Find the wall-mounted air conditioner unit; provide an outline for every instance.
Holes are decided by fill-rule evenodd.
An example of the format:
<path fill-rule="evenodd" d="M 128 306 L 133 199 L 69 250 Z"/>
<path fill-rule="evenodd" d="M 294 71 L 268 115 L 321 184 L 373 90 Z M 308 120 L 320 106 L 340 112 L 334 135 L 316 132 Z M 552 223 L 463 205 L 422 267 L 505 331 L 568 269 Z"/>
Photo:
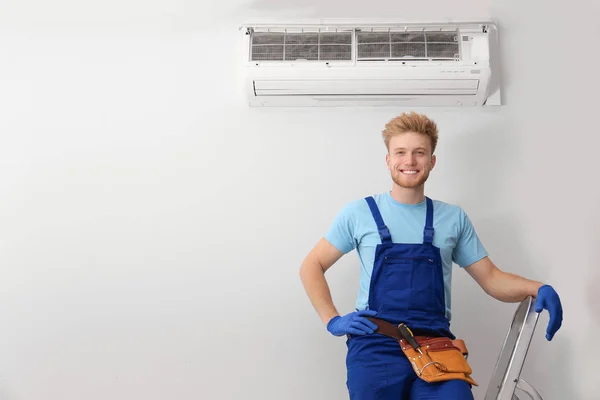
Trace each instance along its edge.
<path fill-rule="evenodd" d="M 242 26 L 245 37 L 246 88 L 250 106 L 345 106 L 356 105 L 379 106 L 468 106 L 499 105 L 499 84 L 492 85 L 492 70 L 490 64 L 491 33 L 496 27 L 492 22 L 472 22 L 468 23 L 386 24 L 249 24 Z"/>

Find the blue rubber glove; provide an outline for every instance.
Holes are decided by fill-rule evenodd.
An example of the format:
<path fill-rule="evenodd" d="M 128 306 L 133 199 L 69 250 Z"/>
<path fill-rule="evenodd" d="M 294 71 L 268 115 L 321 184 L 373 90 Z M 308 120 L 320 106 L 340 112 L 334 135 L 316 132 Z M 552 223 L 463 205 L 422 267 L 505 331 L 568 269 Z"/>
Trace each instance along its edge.
<path fill-rule="evenodd" d="M 350 313 L 342 317 L 340 316 L 333 317 L 327 324 L 327 330 L 335 336 L 342 336 L 347 334 L 358 335 L 365 335 L 374 333 L 377 329 L 377 325 L 365 318 L 368 316 L 373 317 L 378 313 L 373 310 L 362 310 L 360 311 Z"/>
<path fill-rule="evenodd" d="M 544 309 L 548 310 L 550 318 L 546 333 L 546 340 L 551 341 L 557 331 L 558 331 L 562 324 L 563 314 L 562 306 L 557 292 L 549 285 L 544 285 L 539 288 L 536 302 L 535 311 L 539 313 Z"/>

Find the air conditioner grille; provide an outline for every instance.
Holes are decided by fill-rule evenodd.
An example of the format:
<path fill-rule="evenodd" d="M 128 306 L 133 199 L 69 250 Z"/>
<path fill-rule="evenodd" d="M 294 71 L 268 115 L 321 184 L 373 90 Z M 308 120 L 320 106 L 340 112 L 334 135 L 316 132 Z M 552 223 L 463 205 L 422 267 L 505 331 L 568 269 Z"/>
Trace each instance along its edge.
<path fill-rule="evenodd" d="M 459 35 L 457 32 L 408 32 L 404 33 L 392 32 L 357 32 L 357 61 L 400 59 L 431 59 L 460 60 Z"/>
<path fill-rule="evenodd" d="M 251 61 L 284 61 L 307 60 L 331 61 L 338 60 L 352 60 L 352 32 L 329 32 L 307 33 L 288 33 L 254 32 L 251 38 Z"/>

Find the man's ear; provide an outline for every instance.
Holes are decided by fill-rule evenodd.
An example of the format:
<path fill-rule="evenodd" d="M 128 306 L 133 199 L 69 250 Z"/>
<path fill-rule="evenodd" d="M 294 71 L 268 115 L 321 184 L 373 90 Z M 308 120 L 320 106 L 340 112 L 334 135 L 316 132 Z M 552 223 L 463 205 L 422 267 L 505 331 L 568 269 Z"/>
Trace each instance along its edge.
<path fill-rule="evenodd" d="M 388 169 L 389 171 L 391 167 L 390 166 L 390 156 L 388 152 L 386 155 L 385 161 L 386 159 L 386 165 Z"/>
<path fill-rule="evenodd" d="M 430 169 L 432 170 L 434 167 L 436 163 L 437 158 L 435 157 L 437 156 L 433 155 L 431 161 L 431 165 Z"/>

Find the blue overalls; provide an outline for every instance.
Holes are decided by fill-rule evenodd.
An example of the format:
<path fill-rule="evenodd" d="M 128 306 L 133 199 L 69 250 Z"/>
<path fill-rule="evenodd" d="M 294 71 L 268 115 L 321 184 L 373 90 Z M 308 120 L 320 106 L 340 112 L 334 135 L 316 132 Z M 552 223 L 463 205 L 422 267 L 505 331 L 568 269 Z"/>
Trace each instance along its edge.
<path fill-rule="evenodd" d="M 433 202 L 426 197 L 427 210 L 422 244 L 393 243 L 390 234 L 372 197 L 365 198 L 378 228 L 382 243 L 377 245 L 369 291 L 368 308 L 378 312 L 376 317 L 397 325 L 404 322 L 417 335 L 456 337 L 449 330 L 449 322 L 445 315 L 445 300 L 442 262 L 439 249 L 433 245 Z M 348 352 L 346 361 L 347 371 L 347 385 L 351 400 L 411 400 L 415 399 L 473 400 L 469 383 L 459 380 L 440 383 L 428 383 L 418 378 L 401 349 L 397 341 L 381 334 L 376 333 L 371 335 L 359 336 L 349 335 L 347 342 Z"/>

